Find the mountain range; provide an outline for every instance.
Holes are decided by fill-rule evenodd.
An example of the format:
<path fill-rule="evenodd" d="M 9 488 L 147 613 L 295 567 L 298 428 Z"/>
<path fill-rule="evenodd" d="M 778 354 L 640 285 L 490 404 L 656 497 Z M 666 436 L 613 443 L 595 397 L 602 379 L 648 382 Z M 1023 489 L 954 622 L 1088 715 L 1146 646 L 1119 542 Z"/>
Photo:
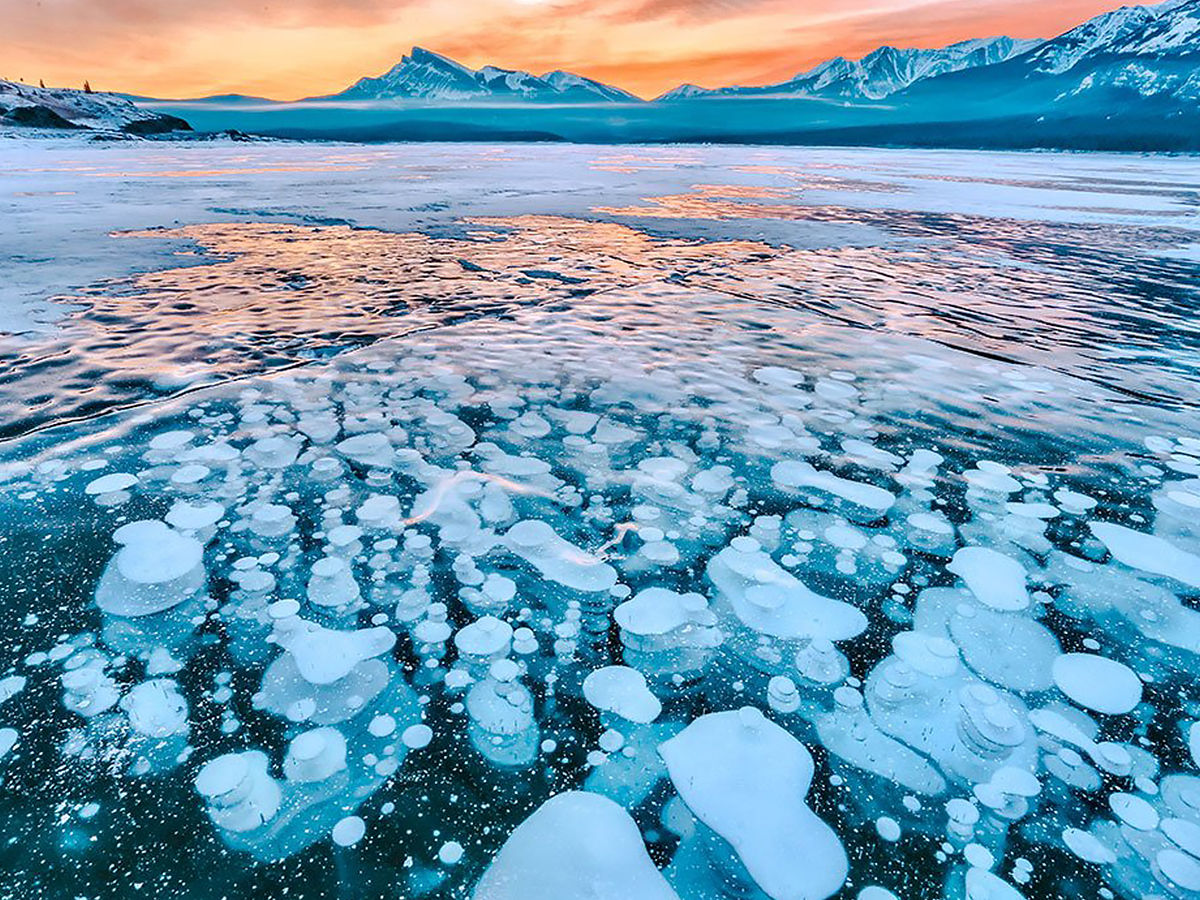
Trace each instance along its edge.
<path fill-rule="evenodd" d="M 987 72 L 990 81 L 1002 81 L 1011 90 L 1054 81 L 1055 96 L 1069 97 L 1104 87 L 1129 87 L 1143 96 L 1172 96 L 1188 101 L 1200 98 L 1200 74 L 1181 70 L 1180 61 L 1190 64 L 1200 52 L 1200 0 L 1170 0 L 1155 6 L 1128 6 L 1096 17 L 1050 40 L 997 37 L 968 40 L 933 49 L 910 49 L 884 46 L 858 60 L 835 57 L 782 82 L 764 86 L 731 86 L 708 89 L 685 83 L 651 102 L 668 103 L 720 99 L 819 99 L 851 104 L 902 99 L 911 88 L 964 72 Z M 556 71 L 541 75 L 489 66 L 476 70 L 419 46 L 383 75 L 362 79 L 347 89 L 323 100 L 418 100 L 434 102 L 474 102 L 645 103 L 628 91 L 568 72 Z"/>
<path fill-rule="evenodd" d="M 737 86 L 707 90 L 691 84 L 682 85 L 660 96 L 658 101 L 674 101 L 704 98 L 765 96 L 788 97 L 804 96 L 848 100 L 880 100 L 904 89 L 918 81 L 955 71 L 999 63 L 1028 51 L 1044 42 L 1037 40 L 1018 40 L 1007 36 L 959 42 L 940 49 L 903 49 L 889 46 L 881 47 L 858 61 L 839 57 L 829 60 L 782 83 L 766 86 L 743 87 Z"/>
<path fill-rule="evenodd" d="M 229 130 L 287 138 L 356 140 L 561 140 L 595 142 L 704 142 L 901 144 L 911 146 L 1048 147 L 1132 150 L 1200 150 L 1200 0 L 1169 0 L 1154 6 L 1127 6 L 1095 17 L 1054 38 L 1039 41 L 997 37 L 964 41 L 933 50 L 883 47 L 859 59 L 833 58 L 776 85 L 705 88 L 684 84 L 649 102 L 620 89 L 570 72 L 533 73 L 487 66 L 476 70 L 427 49 L 415 48 L 381 76 L 363 78 L 339 93 L 286 104 L 233 94 L 181 102 L 111 96 L 118 128 L 140 116 L 127 101 L 153 113 L 183 118 L 205 133 Z M 73 123 L 94 112 L 98 95 L 0 85 L 0 125 L 46 117 L 25 108 L 39 102 Z"/>

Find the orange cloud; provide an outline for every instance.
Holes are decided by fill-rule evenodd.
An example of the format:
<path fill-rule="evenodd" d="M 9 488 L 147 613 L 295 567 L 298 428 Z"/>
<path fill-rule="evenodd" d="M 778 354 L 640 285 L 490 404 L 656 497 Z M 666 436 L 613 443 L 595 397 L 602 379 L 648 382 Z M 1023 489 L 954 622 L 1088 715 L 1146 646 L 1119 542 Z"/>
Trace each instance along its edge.
<path fill-rule="evenodd" d="M 936 46 L 967 38 L 1005 33 L 1019 37 L 1052 36 L 1092 15 L 1120 4 L 1111 0 L 815 0 L 454 0 L 275 0 L 250 4 L 237 0 L 0 0 L 0 76 L 58 84 L 79 84 L 86 78 L 96 87 L 168 98 L 239 92 L 289 99 L 336 92 L 363 76 L 384 72 L 416 43 L 477 66 L 491 64 L 540 72 L 561 67 L 617 85 L 651 97 L 686 80 L 706 85 L 761 84 L 782 79 L 833 55 L 860 56 L 880 45 Z"/>

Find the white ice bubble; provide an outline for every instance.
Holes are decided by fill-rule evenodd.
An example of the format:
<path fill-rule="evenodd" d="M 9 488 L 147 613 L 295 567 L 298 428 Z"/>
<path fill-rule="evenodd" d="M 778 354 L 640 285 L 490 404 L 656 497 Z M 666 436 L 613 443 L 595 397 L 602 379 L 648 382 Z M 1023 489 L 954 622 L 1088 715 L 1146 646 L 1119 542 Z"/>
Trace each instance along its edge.
<path fill-rule="evenodd" d="M 342 847 L 349 847 L 355 845 L 366 835 L 366 822 L 359 816 L 347 816 L 336 823 L 332 831 L 331 836 L 335 844 Z"/>
<path fill-rule="evenodd" d="M 994 610 L 1013 611 L 1026 608 L 1030 601 L 1026 584 L 1027 573 L 1022 565 L 1010 557 L 991 549 L 982 547 L 964 547 L 956 552 L 951 563 L 945 568 L 959 576 L 980 602 Z"/>
<path fill-rule="evenodd" d="M 1162 537 L 1143 533 L 1112 523 L 1093 522 L 1090 526 L 1093 533 L 1106 547 L 1115 559 L 1130 567 L 1155 574 L 1167 576 L 1194 588 L 1200 588 L 1200 556 L 1180 549 Z"/>
<path fill-rule="evenodd" d="M 838 835 L 804 804 L 815 766 L 806 747 L 756 709 L 747 707 L 740 710 L 709 714 L 696 719 L 679 734 L 660 745 L 659 752 L 684 803 L 706 826 L 733 846 L 751 879 L 770 897 L 821 900 L 839 891 L 848 874 L 848 860 Z"/>
<path fill-rule="evenodd" d="M 662 711 L 662 704 L 649 689 L 645 676 L 637 670 L 624 666 L 608 666 L 590 673 L 583 682 L 583 693 L 589 704 L 602 711 L 610 712 L 636 723 L 652 723 Z"/>
<path fill-rule="evenodd" d="M 644 846 L 641 833 L 629 814 L 614 802 L 597 794 L 573 791 L 551 797 L 514 830 L 477 883 L 471 900 L 656 900 L 680 900 L 655 867 Z"/>
<path fill-rule="evenodd" d="M 1134 709 L 1142 698 L 1142 683 L 1135 673 L 1122 663 L 1092 654 L 1068 653 L 1058 657 L 1053 664 L 1052 671 L 1054 682 L 1070 699 L 1084 707 L 1104 714 L 1117 715 L 1127 713 Z"/>

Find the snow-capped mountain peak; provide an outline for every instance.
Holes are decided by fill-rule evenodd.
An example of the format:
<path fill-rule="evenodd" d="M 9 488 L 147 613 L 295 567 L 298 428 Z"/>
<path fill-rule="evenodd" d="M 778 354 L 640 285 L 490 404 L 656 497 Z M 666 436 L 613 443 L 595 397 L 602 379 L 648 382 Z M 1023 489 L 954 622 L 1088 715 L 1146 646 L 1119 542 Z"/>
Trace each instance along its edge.
<path fill-rule="evenodd" d="M 881 100 L 919 81 L 950 72 L 1004 61 L 1038 46 L 1041 41 L 1025 41 L 1004 37 L 963 41 L 940 49 L 908 49 L 889 46 L 881 47 L 859 60 L 835 57 L 799 74 L 789 81 L 764 87 L 734 87 L 707 91 L 686 85 L 669 92 L 658 99 L 667 100 L 690 99 L 707 96 L 750 96 L 757 95 L 814 97 L 845 100 Z"/>
<path fill-rule="evenodd" d="M 412 99 L 439 101 L 520 99 L 534 101 L 591 102 L 637 101 L 634 96 L 618 89 L 565 71 L 554 71 L 540 77 L 528 72 L 489 66 L 474 70 L 449 58 L 423 48 L 416 47 L 396 65 L 378 77 L 361 79 L 346 91 L 336 95 L 337 99 L 373 100 Z"/>

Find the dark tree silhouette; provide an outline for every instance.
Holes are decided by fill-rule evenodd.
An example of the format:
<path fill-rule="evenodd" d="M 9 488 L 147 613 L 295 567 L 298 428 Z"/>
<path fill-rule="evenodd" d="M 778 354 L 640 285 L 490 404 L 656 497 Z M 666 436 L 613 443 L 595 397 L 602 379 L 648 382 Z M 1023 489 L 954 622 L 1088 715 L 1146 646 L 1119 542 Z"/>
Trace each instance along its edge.
<path fill-rule="evenodd" d="M 84 92 L 89 94 L 93 93 L 91 86 L 89 81 L 85 80 L 83 87 Z"/>
<path fill-rule="evenodd" d="M 39 79 L 39 87 L 44 89 L 46 87 L 44 81 L 44 79 Z"/>

